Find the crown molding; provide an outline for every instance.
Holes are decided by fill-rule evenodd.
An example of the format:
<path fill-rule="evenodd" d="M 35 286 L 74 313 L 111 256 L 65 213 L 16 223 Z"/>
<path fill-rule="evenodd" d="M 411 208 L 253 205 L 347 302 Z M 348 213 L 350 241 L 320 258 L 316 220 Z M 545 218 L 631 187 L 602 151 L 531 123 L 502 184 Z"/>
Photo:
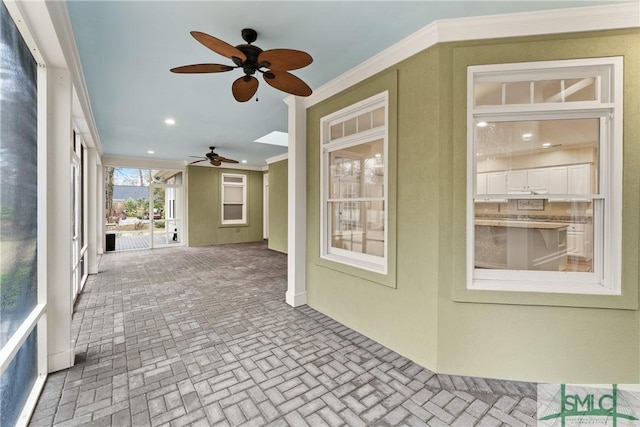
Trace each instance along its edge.
<path fill-rule="evenodd" d="M 305 107 L 308 108 L 408 58 L 439 43 L 448 42 L 564 33 L 632 28 L 640 28 L 640 2 L 518 13 L 441 20 L 435 21 L 334 79 L 316 89 L 312 95 L 304 99 Z M 290 104 L 292 95 L 284 101 Z"/>
<path fill-rule="evenodd" d="M 105 155 L 102 158 L 102 164 L 105 166 L 138 168 L 159 169 L 168 169 L 185 170 L 187 161 L 173 160 L 157 159 L 138 157 L 129 157 Z"/>
<path fill-rule="evenodd" d="M 100 139 L 91 105 L 88 91 L 73 32 L 68 12 L 65 1 L 42 1 L 46 6 L 65 60 L 66 66 L 70 72 L 81 110 L 83 116 L 89 131 L 91 141 L 95 147 L 99 155 L 103 156 L 103 150 Z"/>
<path fill-rule="evenodd" d="M 265 162 L 268 164 L 276 163 L 277 162 L 288 159 L 288 152 L 282 154 L 265 159 Z"/>

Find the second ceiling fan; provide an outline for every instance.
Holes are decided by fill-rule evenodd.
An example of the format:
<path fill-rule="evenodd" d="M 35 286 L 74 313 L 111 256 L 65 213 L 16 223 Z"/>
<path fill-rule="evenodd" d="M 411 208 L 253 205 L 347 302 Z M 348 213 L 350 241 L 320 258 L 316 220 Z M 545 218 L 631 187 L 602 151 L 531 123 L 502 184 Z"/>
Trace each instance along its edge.
<path fill-rule="evenodd" d="M 202 162 L 207 161 L 213 166 L 220 166 L 222 162 L 231 163 L 240 163 L 236 160 L 228 158 L 218 155 L 215 151 L 215 147 L 211 146 L 213 147 L 209 147 L 210 152 L 206 153 L 204 157 L 196 156 L 188 156 L 200 159 L 189 163 L 190 165 Z"/>
<path fill-rule="evenodd" d="M 234 81 L 232 85 L 232 92 L 235 99 L 239 102 L 245 102 L 251 99 L 257 91 L 259 83 L 254 74 L 258 72 L 268 84 L 277 89 L 295 95 L 305 97 L 311 95 L 312 89 L 302 80 L 288 71 L 302 68 L 312 63 L 313 59 L 308 53 L 302 51 L 290 49 L 276 49 L 264 50 L 251 44 L 257 39 L 257 31 L 247 28 L 242 30 L 242 37 L 246 43 L 234 46 L 205 33 L 194 31 L 190 33 L 197 41 L 213 51 L 232 60 L 235 66 L 212 63 L 196 64 L 177 67 L 169 71 L 176 73 L 211 73 L 226 72 L 238 68 L 242 68 L 244 75 Z"/>

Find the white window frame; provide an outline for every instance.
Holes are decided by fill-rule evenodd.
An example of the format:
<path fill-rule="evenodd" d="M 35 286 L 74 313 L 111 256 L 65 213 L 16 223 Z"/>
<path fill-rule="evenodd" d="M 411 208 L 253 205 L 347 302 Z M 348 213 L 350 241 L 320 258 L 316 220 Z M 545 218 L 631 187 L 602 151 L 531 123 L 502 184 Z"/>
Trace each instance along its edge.
<path fill-rule="evenodd" d="M 234 224 L 240 224 L 244 225 L 247 224 L 247 217 L 246 213 L 247 207 L 247 191 L 246 184 L 247 176 L 243 174 L 236 174 L 222 173 L 221 176 L 221 222 L 223 225 Z M 225 187 L 242 187 L 242 218 L 235 220 L 225 220 L 224 212 L 225 200 L 224 201 L 225 193 Z M 241 182 L 225 182 L 225 177 L 241 178 Z"/>
<path fill-rule="evenodd" d="M 621 295 L 622 190 L 623 57 L 569 60 L 472 66 L 468 68 L 467 83 L 467 290 L 477 290 L 612 295 Z M 474 252 L 475 240 L 475 200 L 482 200 L 481 196 L 476 195 L 476 157 L 475 152 L 476 124 L 485 121 L 510 121 L 566 119 L 572 118 L 601 118 L 598 176 L 599 193 L 588 196 L 593 201 L 594 255 L 594 273 L 476 269 Z M 505 82 L 512 81 L 559 79 L 574 75 L 581 72 L 597 72 L 596 101 L 590 101 L 486 106 L 474 106 L 474 84 L 479 78 Z M 504 194 L 500 198 L 520 198 L 520 196 Z"/>
<path fill-rule="evenodd" d="M 27 426 L 48 376 L 47 315 L 47 180 L 47 71 L 44 60 L 27 25 L 25 19 L 17 2 L 3 1 L 6 7 L 25 42 L 31 49 L 31 53 L 37 64 L 37 172 L 37 216 L 38 220 L 37 243 L 37 304 L 6 343 L 0 350 L 0 374 L 4 373 L 33 331 L 37 329 L 37 377 L 18 418 L 17 427 Z"/>
<path fill-rule="evenodd" d="M 388 128 L 389 124 L 389 92 L 385 91 L 324 117 L 320 121 L 321 134 L 320 138 L 321 144 L 320 157 L 321 206 L 320 249 L 320 257 L 327 260 L 386 275 L 388 268 L 388 246 L 389 176 L 388 164 L 389 148 Z M 370 197 L 348 199 L 352 202 L 360 202 L 374 200 L 384 202 L 384 234 L 383 253 L 382 257 L 350 251 L 345 249 L 331 247 L 332 216 L 329 210 L 329 203 L 333 200 L 329 199 L 329 156 L 331 152 L 378 140 L 383 140 L 383 156 L 384 192 L 383 197 L 377 198 Z M 384 106 L 384 125 L 330 141 L 330 130 L 332 125 L 373 111 Z"/>

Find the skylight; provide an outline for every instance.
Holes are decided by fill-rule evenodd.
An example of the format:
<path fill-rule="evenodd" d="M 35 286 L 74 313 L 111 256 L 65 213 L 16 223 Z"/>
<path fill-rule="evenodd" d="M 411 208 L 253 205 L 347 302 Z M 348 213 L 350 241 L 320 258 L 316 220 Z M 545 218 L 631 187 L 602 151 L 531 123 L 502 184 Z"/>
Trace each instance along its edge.
<path fill-rule="evenodd" d="M 274 131 L 266 135 L 255 140 L 254 142 L 274 145 L 288 147 L 288 133 L 278 131 Z"/>

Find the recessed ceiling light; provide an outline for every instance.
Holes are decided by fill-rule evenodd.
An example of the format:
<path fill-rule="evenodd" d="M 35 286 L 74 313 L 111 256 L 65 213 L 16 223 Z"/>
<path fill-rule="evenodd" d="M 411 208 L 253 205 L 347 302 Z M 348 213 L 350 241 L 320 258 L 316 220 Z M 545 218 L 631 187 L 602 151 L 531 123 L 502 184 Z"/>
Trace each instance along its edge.
<path fill-rule="evenodd" d="M 166 118 L 168 119 L 165 119 L 164 123 L 168 125 L 175 125 L 175 120 L 171 118 Z"/>
<path fill-rule="evenodd" d="M 247 164 L 247 160 L 241 160 L 241 163 L 245 164 L 246 162 Z"/>
<path fill-rule="evenodd" d="M 525 133 L 523 134 L 522 135 L 522 139 L 526 141 L 531 140 L 533 135 L 532 133 Z"/>
<path fill-rule="evenodd" d="M 477 123 L 477 127 L 483 128 L 487 126 L 488 124 L 487 122 L 483 121 Z"/>
<path fill-rule="evenodd" d="M 547 148 L 551 147 L 553 145 L 549 142 L 546 142 L 542 144 L 542 147 Z"/>
<path fill-rule="evenodd" d="M 147 153 L 149 154 L 153 154 L 156 153 L 152 150 L 148 150 Z"/>

